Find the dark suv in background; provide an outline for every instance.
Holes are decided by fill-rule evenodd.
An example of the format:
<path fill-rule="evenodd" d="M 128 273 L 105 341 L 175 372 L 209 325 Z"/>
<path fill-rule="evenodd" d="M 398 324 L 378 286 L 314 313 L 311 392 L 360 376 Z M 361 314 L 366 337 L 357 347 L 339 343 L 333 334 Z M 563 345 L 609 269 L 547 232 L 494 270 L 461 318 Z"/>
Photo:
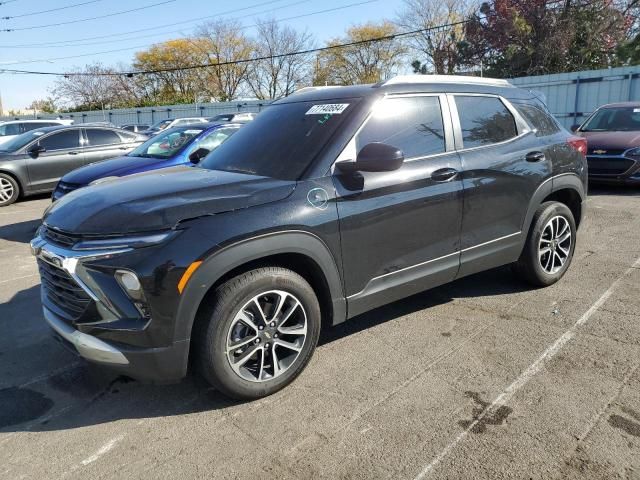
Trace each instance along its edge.
<path fill-rule="evenodd" d="M 457 77 L 401 76 L 376 85 L 309 89 L 274 103 L 194 168 L 184 167 L 126 177 L 117 182 L 95 185 L 73 192 L 50 206 L 31 245 L 41 272 L 44 316 L 57 335 L 90 361 L 110 366 L 129 376 L 155 381 L 180 380 L 191 363 L 220 391 L 238 398 L 256 398 L 273 393 L 293 381 L 309 361 L 321 330 L 377 307 L 483 270 L 509 264 L 532 285 L 547 286 L 561 279 L 571 263 L 579 224 L 583 216 L 587 186 L 586 141 L 563 130 L 533 94 L 497 80 Z"/>
<path fill-rule="evenodd" d="M 84 165 L 125 154 L 147 139 L 146 137 L 119 129 L 99 127 L 60 126 L 54 127 L 39 128 L 20 135 L 0 146 L 0 207 L 14 203 L 19 197 L 53 191 L 60 178 L 68 172 Z"/>
<path fill-rule="evenodd" d="M 589 146 L 587 159 L 589 167 L 589 179 L 594 182 L 636 185 L 640 185 L 640 102 L 624 102 L 605 105 L 599 108 L 580 126 L 576 126 L 575 131 L 577 135 L 587 139 Z"/>

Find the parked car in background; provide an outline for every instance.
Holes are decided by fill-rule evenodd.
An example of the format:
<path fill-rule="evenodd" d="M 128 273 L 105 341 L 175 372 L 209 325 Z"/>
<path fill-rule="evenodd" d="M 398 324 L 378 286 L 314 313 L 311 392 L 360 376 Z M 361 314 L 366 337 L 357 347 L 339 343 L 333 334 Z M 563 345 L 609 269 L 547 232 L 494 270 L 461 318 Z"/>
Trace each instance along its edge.
<path fill-rule="evenodd" d="M 257 114 L 245 112 L 246 113 L 236 113 L 220 114 L 215 116 L 208 119 L 209 122 L 214 123 L 234 122 L 235 123 L 246 123 L 254 120 Z"/>
<path fill-rule="evenodd" d="M 208 123 L 207 119 L 203 117 L 184 117 L 186 118 L 171 119 L 167 119 L 157 122 L 153 125 L 147 130 L 141 131 L 140 133 L 148 136 L 152 136 L 158 133 L 163 130 L 176 126 L 186 125 L 200 123 Z"/>
<path fill-rule="evenodd" d="M 573 136 L 560 126 L 534 94 L 499 80 L 454 76 L 414 75 L 373 84 L 307 91 L 277 101 L 194 167 L 178 167 L 135 175 L 82 189 L 50 205 L 31 247 L 41 269 L 43 316 L 59 337 L 82 356 L 133 377 L 165 382 L 181 380 L 192 366 L 220 391 L 236 398 L 253 399 L 269 395 L 291 383 L 304 369 L 314 352 L 321 330 L 380 306 L 477 272 L 508 264 L 531 285 L 547 286 L 559 281 L 570 267 L 586 202 L 586 139 Z M 332 375 L 342 374 L 338 365 Z"/>
<path fill-rule="evenodd" d="M 0 122 L 0 147 L 12 139 L 21 134 L 35 129 L 53 126 L 65 125 L 64 121 L 58 120 L 18 120 L 16 121 L 12 121 Z"/>
<path fill-rule="evenodd" d="M 19 197 L 52 191 L 60 178 L 68 172 L 89 163 L 119 156 L 130 151 L 144 141 L 146 137 L 119 129 L 100 127 L 72 126 L 58 126 L 35 129 L 22 134 L 0 146 L 0 207 L 14 203 Z"/>
<path fill-rule="evenodd" d="M 119 127 L 125 130 L 137 133 L 150 129 L 150 125 L 146 124 L 126 124 Z"/>
<path fill-rule="evenodd" d="M 63 176 L 53 192 L 52 199 L 54 201 L 71 192 L 85 186 L 137 173 L 175 166 L 196 164 L 209 153 L 217 148 L 240 128 L 241 124 L 224 124 L 220 125 L 204 124 L 194 125 L 170 128 L 151 138 L 125 156 L 118 158 L 90 164 L 72 171 Z"/>
<path fill-rule="evenodd" d="M 588 174 L 591 181 L 599 183 L 607 183 L 640 185 L 640 102 L 626 102 L 605 105 L 599 108 L 580 126 L 573 126 L 576 134 L 587 139 L 588 145 Z"/>

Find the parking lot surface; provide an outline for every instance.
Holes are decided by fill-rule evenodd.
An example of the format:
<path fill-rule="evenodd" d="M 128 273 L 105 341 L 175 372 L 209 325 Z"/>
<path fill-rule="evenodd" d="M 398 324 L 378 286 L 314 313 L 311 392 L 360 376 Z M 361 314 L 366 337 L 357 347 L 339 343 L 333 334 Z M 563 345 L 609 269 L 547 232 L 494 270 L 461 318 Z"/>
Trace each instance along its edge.
<path fill-rule="evenodd" d="M 177 385 L 153 386 L 111 377 L 88 366 L 54 341 L 41 315 L 37 269 L 28 246 L 49 199 L 25 200 L 0 211 L 0 478 L 409 478 L 535 478 L 640 478 L 640 191 L 628 189 L 592 189 L 587 218 L 581 228 L 573 265 L 560 283 L 545 289 L 531 289 L 502 268 L 479 274 L 373 311 L 326 332 L 308 368 L 292 386 L 259 402 L 240 403 L 227 400 L 194 376 Z"/>

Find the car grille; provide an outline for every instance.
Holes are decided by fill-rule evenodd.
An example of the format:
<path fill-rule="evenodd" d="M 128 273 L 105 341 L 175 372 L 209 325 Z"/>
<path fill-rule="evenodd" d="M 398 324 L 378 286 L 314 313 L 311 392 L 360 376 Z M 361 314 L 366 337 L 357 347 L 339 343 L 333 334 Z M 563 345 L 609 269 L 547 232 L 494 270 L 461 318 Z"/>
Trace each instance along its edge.
<path fill-rule="evenodd" d="M 70 183 L 68 183 L 60 181 L 56 187 L 56 191 L 62 192 L 64 196 L 65 195 L 81 187 L 82 185 Z"/>
<path fill-rule="evenodd" d="M 70 248 L 80 239 L 77 236 L 70 234 L 44 226 L 40 229 L 40 235 L 54 244 L 60 246 Z"/>
<path fill-rule="evenodd" d="M 590 175 L 621 175 L 628 171 L 635 163 L 633 160 L 622 157 L 593 157 L 587 156 L 589 172 Z"/>
<path fill-rule="evenodd" d="M 69 319 L 74 320 L 80 318 L 90 304 L 91 300 L 89 296 L 75 281 L 65 270 L 56 267 L 38 258 L 37 262 L 40 274 L 43 293 L 49 301 Z"/>

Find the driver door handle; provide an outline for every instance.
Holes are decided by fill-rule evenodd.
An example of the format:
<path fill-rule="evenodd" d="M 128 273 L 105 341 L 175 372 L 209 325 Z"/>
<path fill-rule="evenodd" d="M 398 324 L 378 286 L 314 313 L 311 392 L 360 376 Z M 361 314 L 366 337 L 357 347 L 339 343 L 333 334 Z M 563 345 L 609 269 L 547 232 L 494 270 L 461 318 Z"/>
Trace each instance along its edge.
<path fill-rule="evenodd" d="M 78 152 L 72 151 L 67 154 L 71 155 L 78 155 Z"/>
<path fill-rule="evenodd" d="M 445 182 L 450 180 L 454 178 L 458 174 L 458 170 L 451 168 L 443 168 L 434 171 L 431 175 L 431 179 L 437 182 Z"/>

